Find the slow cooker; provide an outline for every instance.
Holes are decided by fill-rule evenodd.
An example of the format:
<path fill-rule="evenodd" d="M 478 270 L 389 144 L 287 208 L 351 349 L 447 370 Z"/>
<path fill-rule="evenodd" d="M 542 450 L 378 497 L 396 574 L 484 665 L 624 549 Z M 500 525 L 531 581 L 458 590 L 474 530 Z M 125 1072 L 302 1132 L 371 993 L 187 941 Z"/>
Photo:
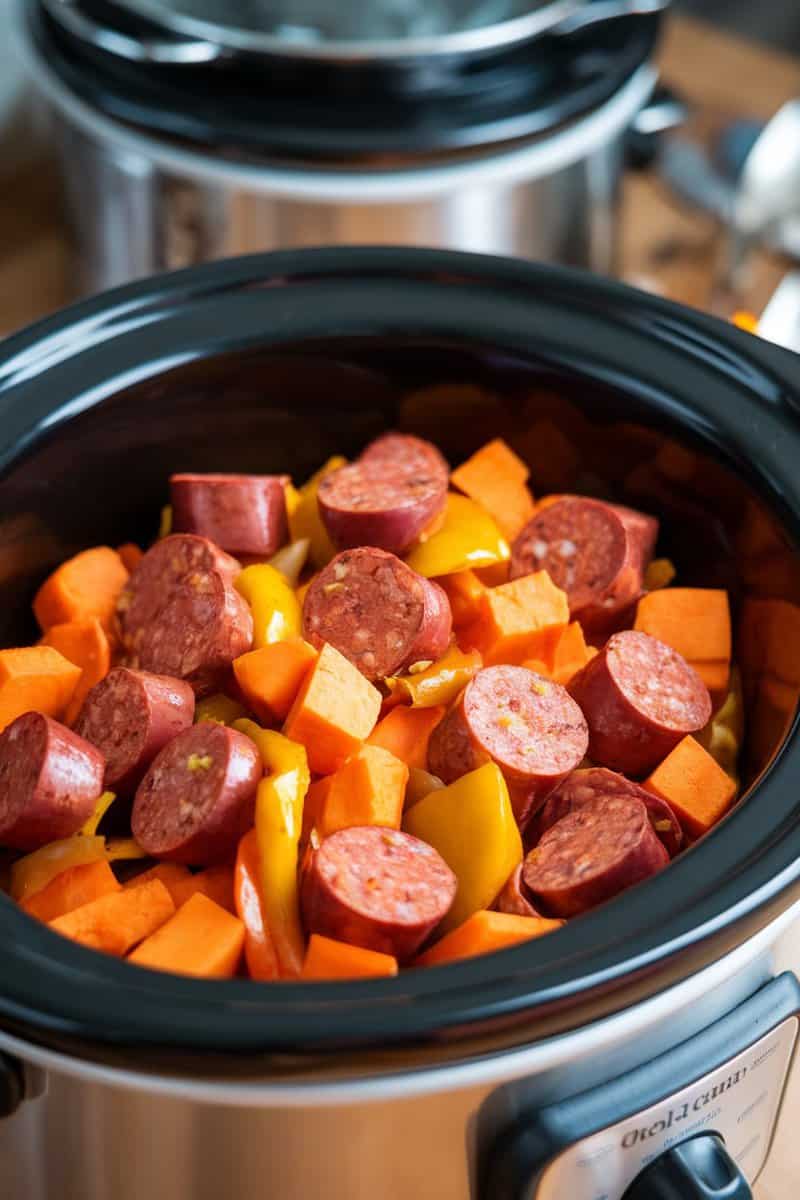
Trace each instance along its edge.
<path fill-rule="evenodd" d="M 680 106 L 649 106 L 657 76 L 653 61 L 665 0 L 451 0 L 449 4 L 257 3 L 232 5 L 200 0 L 18 0 L 15 24 L 23 62 L 42 106 L 61 167 L 78 290 L 91 292 L 149 274 L 237 253 L 329 243 L 415 244 L 537 258 L 610 272 L 615 264 L 618 195 L 631 125 L 650 134 L 680 118 Z"/>
<path fill-rule="evenodd" d="M 715 829 L 658 876 L 551 935 L 496 954 L 383 980 L 322 984 L 199 981 L 142 970 L 61 939 L 0 896 L 0 1149 L 4 1195 L 71 1200 L 298 1197 L 477 1200 L 658 1200 L 746 1196 L 767 1155 L 796 1041 L 800 988 L 786 963 L 785 937 L 800 914 L 800 755 L 796 735 L 796 647 L 787 644 L 785 679 L 773 692 L 746 670 L 755 661 L 747 606 L 768 597 L 797 606 L 800 505 L 797 358 L 709 317 L 579 272 L 490 257 L 398 248 L 334 248 L 241 258 L 140 282 L 74 307 L 4 342 L 0 354 L 0 637 L 4 645 L 31 639 L 30 598 L 48 567 L 83 545 L 149 538 L 171 469 L 310 472 L 333 450 L 350 455 L 386 427 L 432 436 L 454 462 L 498 434 L 529 460 L 536 489 L 591 491 L 645 506 L 663 520 L 665 547 L 684 583 L 727 586 L 743 623 L 736 653 L 745 670 L 749 739 L 741 764 L 745 797 Z"/>

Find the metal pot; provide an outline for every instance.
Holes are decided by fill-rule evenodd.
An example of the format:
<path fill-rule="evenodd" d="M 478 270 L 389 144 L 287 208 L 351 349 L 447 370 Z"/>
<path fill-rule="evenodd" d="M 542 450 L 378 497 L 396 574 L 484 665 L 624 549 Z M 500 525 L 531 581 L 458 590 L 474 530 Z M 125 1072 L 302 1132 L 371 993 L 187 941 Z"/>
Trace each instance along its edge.
<path fill-rule="evenodd" d="M 793 976 L 781 975 L 786 935 L 800 913 L 800 769 L 791 647 L 780 682 L 762 676 L 752 604 L 773 595 L 795 612 L 800 521 L 796 358 L 705 316 L 590 276 L 492 258 L 424 250 L 338 249 L 250 257 L 144 282 L 83 304 L 5 342 L 0 360 L 0 641 L 27 641 L 31 591 L 52 563 L 88 543 L 148 538 L 170 470 L 290 470 L 301 478 L 334 449 L 349 454 L 385 427 L 400 426 L 436 438 L 455 462 L 493 434 L 503 436 L 530 461 L 538 489 L 593 491 L 656 511 L 682 583 L 727 586 L 743 619 L 736 655 L 744 668 L 750 738 L 742 769 L 747 797 L 706 837 L 655 878 L 552 935 L 487 957 L 374 982 L 306 985 L 198 981 L 143 971 L 60 939 L 0 897 L 0 1108 L 0 1153 L 8 1194 L 69 1200 L 216 1199 L 222 1190 L 237 1197 L 420 1197 L 485 1200 L 623 1200 L 696 1197 L 683 1156 L 729 1172 L 739 1199 L 763 1164 L 794 1048 L 800 992 Z M 664 1190 L 678 1171 L 684 1191 Z"/>
<path fill-rule="evenodd" d="M 343 63 L 332 54 L 304 55 L 251 62 L 242 56 L 180 66 L 140 62 L 53 20 L 38 2 L 18 5 L 19 47 L 48 117 L 62 172 L 78 288 L 90 292 L 158 271 L 248 251 L 329 243 L 417 244 L 518 255 L 612 272 L 615 265 L 618 199 L 628 131 L 652 93 L 656 77 L 653 55 L 660 20 L 647 0 L 613 22 L 590 24 L 586 14 L 610 7 L 606 4 L 537 6 L 571 18 L 567 30 L 505 43 L 491 55 L 431 54 L 396 61 L 380 54 Z M 50 9 L 73 11 L 59 0 Z M 148 45 L 140 31 L 134 45 Z"/>

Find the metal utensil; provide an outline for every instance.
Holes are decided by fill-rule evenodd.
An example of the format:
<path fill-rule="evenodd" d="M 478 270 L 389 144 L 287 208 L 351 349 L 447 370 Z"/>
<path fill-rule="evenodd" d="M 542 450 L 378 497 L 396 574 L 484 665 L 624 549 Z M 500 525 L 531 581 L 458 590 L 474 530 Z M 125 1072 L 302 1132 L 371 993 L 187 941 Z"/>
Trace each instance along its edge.
<path fill-rule="evenodd" d="M 800 270 L 786 275 L 770 299 L 759 321 L 758 334 L 767 340 L 787 349 L 800 352 Z"/>
<path fill-rule="evenodd" d="M 756 242 L 773 236 L 782 223 L 797 216 L 800 211 L 800 100 L 793 100 L 784 105 L 767 124 L 746 158 L 736 193 L 729 233 L 726 270 L 730 289 L 736 292 L 738 280 L 745 267 L 751 250 Z"/>

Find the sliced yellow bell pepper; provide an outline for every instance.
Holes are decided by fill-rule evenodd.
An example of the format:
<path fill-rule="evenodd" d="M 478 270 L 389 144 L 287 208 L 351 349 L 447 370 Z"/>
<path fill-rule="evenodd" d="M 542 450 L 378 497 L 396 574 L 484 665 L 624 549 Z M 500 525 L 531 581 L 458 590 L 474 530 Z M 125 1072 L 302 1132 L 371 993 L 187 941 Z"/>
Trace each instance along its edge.
<path fill-rule="evenodd" d="M 162 539 L 170 535 L 172 531 L 173 519 L 173 511 L 171 505 L 166 505 L 161 509 L 158 539 Z"/>
<path fill-rule="evenodd" d="M 450 492 L 447 499 L 444 521 L 440 529 L 425 540 L 421 539 L 406 556 L 407 565 L 427 578 L 456 573 L 470 568 L 483 567 L 509 560 L 510 550 L 496 523 L 480 505 L 465 497 Z"/>
<path fill-rule="evenodd" d="M 292 588 L 296 588 L 310 551 L 310 541 L 307 537 L 290 542 L 275 553 L 269 560 L 269 565 L 279 571 Z"/>
<path fill-rule="evenodd" d="M 260 563 L 245 568 L 238 576 L 235 582 L 236 588 L 249 604 L 253 616 L 254 628 L 253 648 L 260 648 L 266 645 L 300 635 L 302 625 L 301 610 L 294 591 L 280 572 L 268 564 Z"/>
<path fill-rule="evenodd" d="M 132 838 L 106 839 L 105 857 L 108 862 L 134 860 L 149 857 L 148 853 Z"/>
<path fill-rule="evenodd" d="M 104 860 L 110 862 L 149 857 L 133 838 L 109 839 L 95 834 L 87 835 L 80 833 L 70 837 L 49 843 L 18 860 L 11 866 L 10 891 L 11 897 L 20 902 L 44 888 L 54 878 L 70 868 Z M 84 827 L 88 828 L 94 817 Z"/>
<path fill-rule="evenodd" d="M 263 729 L 247 719 L 235 722 L 234 728 L 250 737 L 258 747 L 264 766 L 265 776 L 258 787 L 256 802 L 256 831 L 261 869 L 265 916 L 277 955 L 281 977 L 295 977 L 301 973 L 305 951 L 305 943 L 300 919 L 298 887 L 298 849 L 302 828 L 304 799 L 311 779 L 305 747 L 276 732 Z"/>
<path fill-rule="evenodd" d="M 496 764 L 489 762 L 443 789 L 434 790 L 415 804 L 404 816 L 403 828 L 435 848 L 457 876 L 458 886 L 453 905 L 438 929 L 442 934 L 462 924 L 475 911 L 489 908 L 523 856 L 522 842 L 512 809 L 505 781 Z"/>
<path fill-rule="evenodd" d="M 213 721 L 225 725 L 231 725 L 236 721 L 244 717 L 247 711 L 242 704 L 230 697 L 221 693 L 216 693 L 197 701 L 195 708 L 195 724 L 204 721 Z"/>
<path fill-rule="evenodd" d="M 482 658 L 478 650 L 462 651 L 453 643 L 442 658 L 423 670 L 402 676 L 388 677 L 385 681 L 393 695 L 405 700 L 409 699 L 414 706 L 427 707 L 450 704 L 482 666 Z"/>
<path fill-rule="evenodd" d="M 310 543 L 309 557 L 315 568 L 321 568 L 333 557 L 336 552 L 319 515 L 317 496 L 319 482 L 324 476 L 346 464 L 347 460 L 340 456 L 333 456 L 299 489 L 292 488 L 292 492 L 287 491 L 287 512 L 290 534 L 293 541 L 308 539 Z"/>
<path fill-rule="evenodd" d="M 722 705 L 713 716 L 705 728 L 695 735 L 696 740 L 703 746 L 725 772 L 738 783 L 738 759 L 744 736 L 744 707 L 740 669 L 734 664 L 731 669 L 729 691 Z"/>
<path fill-rule="evenodd" d="M 86 837 L 92 837 L 97 833 L 97 829 L 103 817 L 115 799 L 115 794 L 112 792 L 104 792 L 97 801 L 95 808 L 91 816 L 80 829 L 79 834 Z"/>
<path fill-rule="evenodd" d="M 11 867 L 10 891 L 13 898 L 20 903 L 43 888 L 55 877 L 70 868 L 106 859 L 106 842 L 104 837 L 79 835 L 52 842 L 17 860 Z"/>

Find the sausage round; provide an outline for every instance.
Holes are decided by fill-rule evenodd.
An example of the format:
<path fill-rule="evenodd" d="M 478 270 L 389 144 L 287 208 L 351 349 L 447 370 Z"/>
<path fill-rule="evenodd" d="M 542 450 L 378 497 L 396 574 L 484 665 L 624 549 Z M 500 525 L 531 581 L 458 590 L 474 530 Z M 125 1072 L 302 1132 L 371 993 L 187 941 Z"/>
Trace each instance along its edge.
<path fill-rule="evenodd" d="M 234 852 L 239 838 L 253 825 L 256 787 L 262 775 L 262 763 L 254 743 L 243 734 L 215 722 L 201 722 L 179 734 L 163 748 L 153 761 L 136 792 L 131 820 L 134 837 L 150 856 L 190 865 L 206 865 L 226 859 Z"/>
<path fill-rule="evenodd" d="M 159 541 L 147 551 L 122 590 L 117 607 L 117 618 L 126 666 L 187 680 L 198 697 L 210 693 L 223 683 L 233 660 L 252 647 L 253 621 L 247 603 L 232 585 L 241 568 L 239 563 L 206 538 L 188 534 L 174 534 Z"/>
<path fill-rule="evenodd" d="M 630 509 L 583 497 L 566 496 L 540 510 L 522 530 L 512 544 L 510 579 L 545 568 L 555 584 L 567 594 L 571 617 L 580 621 L 589 633 L 609 631 L 637 600 L 642 590 L 644 569 L 652 556 L 658 529 L 655 519 Z"/>
<path fill-rule="evenodd" d="M 584 759 L 588 742 L 587 724 L 579 708 L 563 687 L 523 667 L 502 665 L 483 669 L 474 676 L 451 711 L 433 731 L 428 745 L 428 769 L 447 784 L 492 759 L 505 776 L 518 825 L 523 827 L 546 796 Z"/>
<path fill-rule="evenodd" d="M 89 691 L 76 723 L 75 731 L 98 749 L 105 759 L 104 787 L 122 793 L 134 790 L 151 762 L 166 743 L 192 724 L 195 704 L 193 691 L 188 683 L 172 677 L 117 666 Z"/>
<path fill-rule="evenodd" d="M 367 826 L 346 828 L 326 838 L 310 858 L 301 880 L 301 907 L 306 931 L 395 956 L 400 962 L 410 960 L 452 906 L 457 884 L 453 873 L 435 849 L 411 835 L 388 828 Z"/>
<path fill-rule="evenodd" d="M 318 648 L 326 642 L 334 646 L 370 680 L 390 676 L 420 660 L 437 660 L 445 651 L 450 641 L 452 622 L 449 600 L 440 585 L 419 575 L 392 554 L 378 548 L 362 547 L 340 553 L 313 580 L 306 594 L 303 610 L 304 637 Z"/>
<path fill-rule="evenodd" d="M 447 465 L 435 447 L 419 439 L 391 433 L 372 443 L 357 462 L 342 467 L 322 478 L 318 490 L 318 503 L 321 518 L 333 542 L 340 549 L 362 546 L 374 546 L 399 554 L 406 550 L 430 521 L 445 505 L 449 476 Z"/>
<path fill-rule="evenodd" d="M 710 718 L 712 707 L 709 691 L 697 673 L 675 650 L 649 635 L 638 631 L 626 630 L 612 636 L 601 651 L 570 681 L 569 690 L 582 709 L 589 728 L 589 756 L 594 763 L 637 777 L 647 775 L 684 737 L 701 729 Z"/>
<path fill-rule="evenodd" d="M 91 815 L 103 789 L 104 759 L 99 751 L 72 730 L 38 712 L 28 712 L 15 719 L 0 735 L 0 844 L 15 849 L 31 851 L 49 842 L 75 835 Z"/>
<path fill-rule="evenodd" d="M 519 863 L 496 899 L 492 907 L 496 911 L 512 915 L 535 917 L 540 916 L 528 898 L 528 894 L 522 879 L 522 870 L 523 864 Z"/>
<path fill-rule="evenodd" d="M 653 875 L 669 862 L 667 851 L 654 832 L 644 803 L 631 796 L 613 796 L 598 800 L 594 805 L 574 810 L 551 827 L 525 859 L 522 876 L 525 885 L 549 912 L 561 917 L 575 916 L 611 898 L 630 886 Z"/>
<path fill-rule="evenodd" d="M 667 802 L 619 773 L 599 767 L 573 771 L 548 798 L 537 817 L 537 824 L 540 836 L 566 815 L 583 807 L 590 807 L 600 800 L 615 796 L 628 796 L 638 799 L 644 804 L 654 830 L 672 858 L 680 851 L 683 841 L 683 832 L 675 814 Z"/>
<path fill-rule="evenodd" d="M 287 539 L 287 520 L 285 498 L 286 476 L 231 475 L 219 474 L 174 474 L 170 480 L 174 531 L 202 535 L 232 554 L 273 555 Z"/>

